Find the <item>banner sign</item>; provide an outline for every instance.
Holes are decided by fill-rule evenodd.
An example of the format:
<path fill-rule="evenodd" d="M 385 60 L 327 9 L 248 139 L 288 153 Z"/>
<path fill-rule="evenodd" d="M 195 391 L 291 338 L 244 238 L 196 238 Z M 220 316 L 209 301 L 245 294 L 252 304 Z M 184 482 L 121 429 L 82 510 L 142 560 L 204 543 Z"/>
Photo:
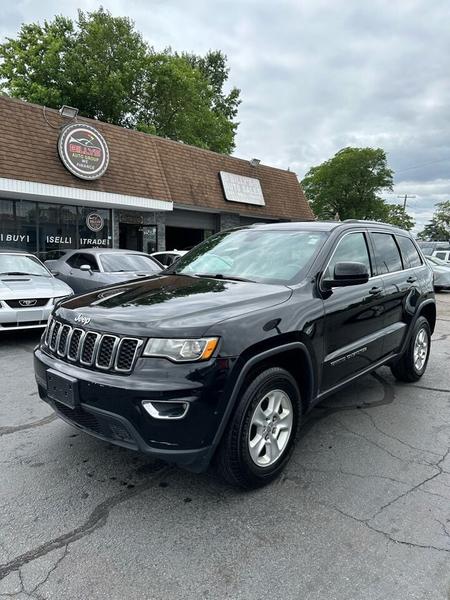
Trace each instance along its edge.
<path fill-rule="evenodd" d="M 260 182 L 258 179 L 239 175 L 231 173 L 220 171 L 219 175 L 221 180 L 226 200 L 236 202 L 261 206 L 265 206 L 265 202 Z"/>
<path fill-rule="evenodd" d="M 61 160 L 66 168 L 73 174 L 81 179 L 90 180 L 97 179 L 103 175 L 108 167 L 109 159 L 109 151 L 105 140 L 101 134 L 92 126 L 80 123 L 74 123 L 63 128 L 58 139 L 58 150 Z"/>

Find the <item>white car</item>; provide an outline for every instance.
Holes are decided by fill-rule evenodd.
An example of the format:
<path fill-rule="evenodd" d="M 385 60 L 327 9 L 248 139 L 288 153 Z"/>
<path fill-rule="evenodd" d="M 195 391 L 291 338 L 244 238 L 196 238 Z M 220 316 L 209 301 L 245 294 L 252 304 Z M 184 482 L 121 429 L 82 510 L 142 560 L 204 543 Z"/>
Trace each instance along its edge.
<path fill-rule="evenodd" d="M 0 250 L 0 332 L 25 329 L 42 328 L 46 326 L 48 318 L 56 302 L 73 294 L 72 289 L 65 283 L 55 278 L 36 256 L 28 253 L 8 250 Z"/>
<path fill-rule="evenodd" d="M 440 259 L 435 256 L 426 256 L 426 260 L 433 270 L 434 286 L 435 291 L 439 291 L 443 289 L 450 289 L 450 263 Z"/>
<path fill-rule="evenodd" d="M 174 250 L 162 252 L 156 252 L 151 254 L 151 256 L 160 262 L 164 267 L 168 267 L 181 257 L 188 253 L 186 250 L 178 250 L 174 249 Z"/>

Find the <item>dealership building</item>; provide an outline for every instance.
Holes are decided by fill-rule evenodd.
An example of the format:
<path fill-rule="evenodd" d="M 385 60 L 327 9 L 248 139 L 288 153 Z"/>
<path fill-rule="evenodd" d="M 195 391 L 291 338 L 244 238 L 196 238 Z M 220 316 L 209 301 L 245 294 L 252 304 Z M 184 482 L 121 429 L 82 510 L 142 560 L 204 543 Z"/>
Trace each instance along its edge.
<path fill-rule="evenodd" d="M 215 232 L 232 227 L 258 222 L 309 220 L 314 218 L 294 173 L 260 164 L 256 159 L 244 160 L 208 151 L 170 140 L 75 115 L 76 111 L 66 107 L 59 111 L 5 97 L 0 98 L 0 248 L 24 249 L 48 259 L 55 251 L 96 246 L 149 251 L 190 248 Z"/>

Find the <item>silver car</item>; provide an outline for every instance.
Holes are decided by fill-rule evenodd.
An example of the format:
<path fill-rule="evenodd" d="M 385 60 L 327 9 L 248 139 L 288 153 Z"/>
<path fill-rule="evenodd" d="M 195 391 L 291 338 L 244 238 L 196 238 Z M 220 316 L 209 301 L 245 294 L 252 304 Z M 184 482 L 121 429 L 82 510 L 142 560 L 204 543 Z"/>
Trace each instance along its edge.
<path fill-rule="evenodd" d="M 49 260 L 44 263 L 56 277 L 70 285 L 76 293 L 83 293 L 109 285 L 126 281 L 138 277 L 143 277 L 160 273 L 163 268 L 159 262 L 147 254 L 135 251 L 116 249 L 106 249 L 69 250 L 56 260 Z"/>
<path fill-rule="evenodd" d="M 29 253 L 4 250 L 0 250 L 0 332 L 24 329 L 44 328 L 55 303 L 59 300 L 73 294 L 72 289 L 66 284 L 54 277 L 38 258 Z"/>
<path fill-rule="evenodd" d="M 445 289 L 450 289 L 450 265 L 449 263 L 434 256 L 426 256 L 426 260 L 431 267 L 433 271 L 434 281 L 434 287 L 435 291 L 439 291 Z"/>

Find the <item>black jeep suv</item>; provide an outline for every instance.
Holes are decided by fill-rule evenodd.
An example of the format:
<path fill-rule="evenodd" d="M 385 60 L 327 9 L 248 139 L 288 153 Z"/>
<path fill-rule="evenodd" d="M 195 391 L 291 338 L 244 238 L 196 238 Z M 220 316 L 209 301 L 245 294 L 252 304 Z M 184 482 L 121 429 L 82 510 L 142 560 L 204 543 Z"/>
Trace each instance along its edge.
<path fill-rule="evenodd" d="M 244 487 L 255 487 L 275 479 L 289 459 L 304 414 L 319 401 L 360 376 L 388 363 L 399 381 L 417 381 L 426 369 L 436 316 L 432 272 L 411 236 L 401 229 L 373 222 L 348 221 L 341 223 L 310 222 L 256 225 L 222 232 L 207 239 L 159 275 L 121 284 L 63 301 L 55 309 L 35 355 L 35 372 L 41 398 L 50 404 L 62 419 L 97 437 L 197 471 L 205 470 L 213 459 L 227 480 Z"/>

